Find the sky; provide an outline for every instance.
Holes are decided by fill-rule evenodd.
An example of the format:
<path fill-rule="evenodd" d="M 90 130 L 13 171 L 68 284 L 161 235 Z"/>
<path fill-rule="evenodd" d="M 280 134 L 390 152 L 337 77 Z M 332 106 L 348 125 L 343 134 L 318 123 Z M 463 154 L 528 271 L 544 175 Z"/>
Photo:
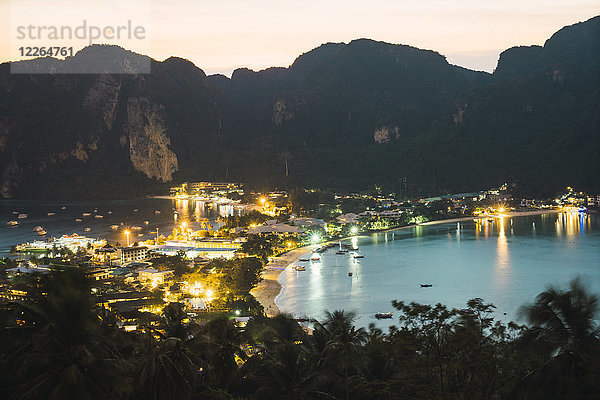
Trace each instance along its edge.
<path fill-rule="evenodd" d="M 583 21 L 600 14 L 600 0 L 372 0 L 368 1 L 342 0 L 301 1 L 271 0 L 93 0 L 0 0 L 0 62 L 21 59 L 18 49 L 23 46 L 53 45 L 83 47 L 89 38 L 77 43 L 62 39 L 44 42 L 27 37 L 19 39 L 16 28 L 24 26 L 80 26 L 83 22 L 100 27 L 123 25 L 129 21 L 143 28 L 145 36 L 138 40 L 100 38 L 95 42 L 113 43 L 160 60 L 173 56 L 189 59 L 208 74 L 220 73 L 230 76 L 234 68 L 245 67 L 258 70 L 273 66 L 289 66 L 297 56 L 327 42 L 347 42 L 360 37 L 434 50 L 446 56 L 449 62 L 472 69 L 493 72 L 501 51 L 517 45 L 541 45 L 555 32 L 564 26 Z"/>

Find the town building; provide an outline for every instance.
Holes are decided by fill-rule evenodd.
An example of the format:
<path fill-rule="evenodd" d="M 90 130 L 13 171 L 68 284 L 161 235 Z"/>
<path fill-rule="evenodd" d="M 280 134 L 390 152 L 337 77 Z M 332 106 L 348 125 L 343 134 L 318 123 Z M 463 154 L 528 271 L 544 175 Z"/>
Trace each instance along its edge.
<path fill-rule="evenodd" d="M 133 246 L 131 247 L 123 247 L 118 249 L 118 254 L 121 264 L 122 265 L 130 262 L 143 261 L 148 258 L 148 248 L 144 246 Z"/>
<path fill-rule="evenodd" d="M 142 283 L 149 283 L 153 285 L 159 285 L 164 283 L 173 276 L 173 270 L 160 271 L 154 268 L 148 268 L 144 269 L 138 270 L 138 280 Z"/>
<path fill-rule="evenodd" d="M 84 274 L 87 278 L 98 281 L 101 280 L 105 280 L 110 278 L 111 276 L 111 269 L 107 267 L 95 267 L 97 268 L 92 268 L 85 271 Z"/>

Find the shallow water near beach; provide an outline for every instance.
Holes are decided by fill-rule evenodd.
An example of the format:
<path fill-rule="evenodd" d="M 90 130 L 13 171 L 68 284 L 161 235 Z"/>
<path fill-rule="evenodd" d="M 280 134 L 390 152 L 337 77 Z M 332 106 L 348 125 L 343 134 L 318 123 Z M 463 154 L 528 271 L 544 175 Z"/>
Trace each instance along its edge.
<path fill-rule="evenodd" d="M 364 258 L 356 259 L 349 253 L 337 256 L 335 247 L 321 254 L 321 262 L 295 262 L 278 277 L 283 289 L 275 301 L 283 312 L 320 319 L 324 317 L 324 311 L 341 309 L 356 311 L 356 326 L 367 327 L 371 322 L 384 329 L 398 322 L 398 313 L 391 305 L 392 299 L 429 304 L 441 303 L 451 308 L 464 308 L 469 299 L 479 297 L 496 306 L 495 317 L 506 322 L 512 320 L 525 323 L 517 317 L 520 305 L 534 301 L 535 297 L 551 283 L 565 287 L 572 278 L 580 276 L 586 285 L 600 295 L 600 216 L 580 213 L 560 213 L 424 226 L 356 238 L 352 240 Z M 393 319 L 377 320 L 374 313 L 396 311 Z M 304 265 L 306 271 L 293 271 L 292 265 Z M 420 284 L 433 284 L 424 289 Z"/>

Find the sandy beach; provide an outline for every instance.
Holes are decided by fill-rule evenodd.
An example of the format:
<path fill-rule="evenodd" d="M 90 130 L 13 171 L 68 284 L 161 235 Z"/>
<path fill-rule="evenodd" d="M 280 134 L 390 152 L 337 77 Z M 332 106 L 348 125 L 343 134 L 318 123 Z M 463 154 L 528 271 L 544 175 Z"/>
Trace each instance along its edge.
<path fill-rule="evenodd" d="M 275 299 L 280 292 L 282 287 L 277 280 L 280 274 L 289 264 L 294 262 L 301 255 L 309 252 L 313 246 L 305 246 L 285 253 L 275 258 L 267 264 L 261 274 L 262 280 L 250 293 L 260 302 L 264 309 L 265 313 L 268 317 L 273 317 L 281 313 L 275 303 Z"/>
<path fill-rule="evenodd" d="M 267 316 L 272 317 L 278 315 L 280 311 L 275 303 L 275 299 L 281 291 L 282 287 L 277 279 L 283 270 L 303 254 L 310 252 L 314 245 L 298 248 L 276 257 L 266 265 L 261 275 L 262 279 L 256 287 L 250 292 L 262 305 Z M 480 216 L 472 216 L 426 222 L 419 225 L 432 225 L 470 221 L 485 218 L 498 218 L 498 215 L 482 215 Z M 509 218 L 523 216 L 528 216 L 562 212 L 559 210 L 552 209 L 521 212 L 508 212 L 503 214 L 503 217 Z M 416 225 L 409 225 L 370 233 L 366 234 L 380 233 L 388 231 L 394 231 L 414 228 Z M 320 246 L 349 239 L 350 238 L 342 238 L 319 244 Z"/>

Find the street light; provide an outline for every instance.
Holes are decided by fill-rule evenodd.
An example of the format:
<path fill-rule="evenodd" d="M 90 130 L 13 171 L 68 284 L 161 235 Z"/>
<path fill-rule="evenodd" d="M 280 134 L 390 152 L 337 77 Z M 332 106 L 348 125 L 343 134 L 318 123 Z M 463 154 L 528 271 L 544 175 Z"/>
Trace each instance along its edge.
<path fill-rule="evenodd" d="M 129 238 L 130 232 L 129 230 L 125 230 L 124 232 L 126 236 L 127 242 L 127 247 L 129 247 Z"/>

